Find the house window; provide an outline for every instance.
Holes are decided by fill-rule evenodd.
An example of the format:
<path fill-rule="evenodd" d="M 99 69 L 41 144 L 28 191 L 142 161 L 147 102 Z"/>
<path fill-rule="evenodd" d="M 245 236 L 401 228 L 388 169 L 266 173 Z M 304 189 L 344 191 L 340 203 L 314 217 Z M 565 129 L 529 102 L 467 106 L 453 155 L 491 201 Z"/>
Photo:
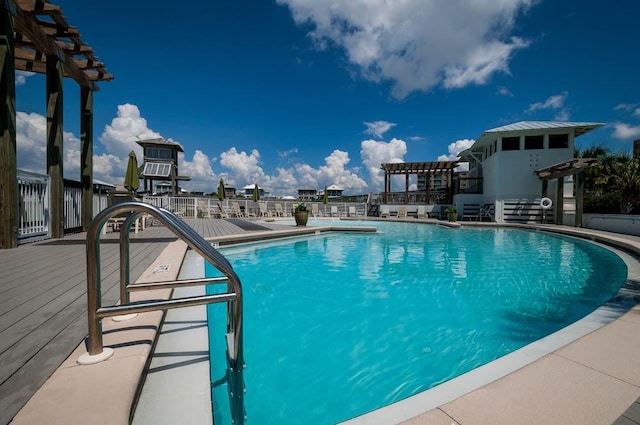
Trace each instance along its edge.
<path fill-rule="evenodd" d="M 502 140 L 502 150 L 505 151 L 519 150 L 520 148 L 520 138 L 518 137 L 503 137 Z"/>
<path fill-rule="evenodd" d="M 158 159 L 172 159 L 172 151 L 171 149 L 151 147 L 147 147 L 145 151 L 145 155 L 147 158 Z"/>
<path fill-rule="evenodd" d="M 567 134 L 556 134 L 552 135 L 549 135 L 549 149 L 557 149 L 568 148 L 569 146 L 569 135 Z"/>
<path fill-rule="evenodd" d="M 525 136 L 525 150 L 543 149 L 544 143 L 544 136 L 540 135 L 535 135 L 537 136 Z"/>

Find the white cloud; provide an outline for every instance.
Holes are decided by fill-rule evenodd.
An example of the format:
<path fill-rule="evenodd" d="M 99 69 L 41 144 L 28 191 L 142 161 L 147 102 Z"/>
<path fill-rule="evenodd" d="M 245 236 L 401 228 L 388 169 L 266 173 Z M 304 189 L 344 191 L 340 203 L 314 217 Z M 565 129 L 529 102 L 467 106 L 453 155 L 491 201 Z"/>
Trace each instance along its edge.
<path fill-rule="evenodd" d="M 513 97 L 513 93 L 506 87 L 502 86 L 497 89 L 497 94 L 504 96 L 511 97 Z"/>
<path fill-rule="evenodd" d="M 508 63 L 515 52 L 528 46 L 529 42 L 520 38 L 510 36 L 514 29 L 516 17 L 530 6 L 535 0 L 464 1 L 460 0 L 429 2 L 422 0 L 405 0 L 401 2 L 390 2 L 386 0 L 338 0 L 330 2 L 311 0 L 276 0 L 280 4 L 288 6 L 297 25 L 313 25 L 309 35 L 320 49 L 333 45 L 344 49 L 347 58 L 359 71 L 364 78 L 374 82 L 392 81 L 392 95 L 402 99 L 414 91 L 425 91 L 437 85 L 452 88 L 463 87 L 470 84 L 483 84 L 496 72 L 509 72 Z"/>
<path fill-rule="evenodd" d="M 307 164 L 300 164 L 296 166 L 296 171 L 299 176 L 299 182 L 304 186 L 319 188 L 335 184 L 343 188 L 346 193 L 363 190 L 367 187 L 367 183 L 360 177 L 356 174 L 355 170 L 346 167 L 350 160 L 348 152 L 335 149 L 329 156 L 325 157 L 325 164 L 315 169 Z"/>
<path fill-rule="evenodd" d="M 460 158 L 459 154 L 463 151 L 471 147 L 476 141 L 471 139 L 463 139 L 452 143 L 448 145 L 448 154 L 438 156 L 437 161 L 455 161 Z M 468 170 L 468 163 L 463 163 L 456 167 L 456 171 L 464 171 Z"/>
<path fill-rule="evenodd" d="M 614 132 L 613 137 L 619 139 L 625 139 L 629 140 L 634 139 L 640 137 L 640 126 L 635 126 L 623 123 L 618 122 L 613 124 Z"/>
<path fill-rule="evenodd" d="M 384 182 L 384 174 L 380 167 L 382 163 L 404 162 L 404 156 L 407 152 L 407 144 L 402 140 L 394 138 L 389 142 L 380 142 L 373 140 L 366 140 L 361 142 L 361 152 L 360 150 L 361 159 L 365 166 L 370 176 L 372 189 L 381 189 Z"/>
<path fill-rule="evenodd" d="M 98 138 L 108 152 L 119 157 L 127 157 L 130 151 L 134 150 L 138 158 L 142 158 L 143 150 L 136 142 L 136 140 L 141 140 L 157 138 L 161 137 L 160 133 L 154 131 L 148 128 L 146 119 L 142 117 L 137 105 L 128 104 L 119 105 L 117 109 L 117 116 L 109 124 L 105 126 L 103 134 Z"/>
<path fill-rule="evenodd" d="M 385 121 L 376 121 L 372 122 L 363 122 L 367 128 L 363 133 L 368 134 L 378 138 L 382 138 L 384 133 L 392 128 L 398 124 Z"/>
<path fill-rule="evenodd" d="M 34 72 L 22 71 L 16 71 L 15 74 L 15 85 L 17 86 L 21 86 L 26 84 L 28 78 L 36 74 Z"/>
<path fill-rule="evenodd" d="M 551 109 L 549 110 L 559 109 L 563 108 L 568 94 L 569 93 L 565 91 L 557 95 L 551 96 L 543 102 L 534 103 L 530 105 L 526 112 L 531 113 L 540 110 L 544 110 Z"/>

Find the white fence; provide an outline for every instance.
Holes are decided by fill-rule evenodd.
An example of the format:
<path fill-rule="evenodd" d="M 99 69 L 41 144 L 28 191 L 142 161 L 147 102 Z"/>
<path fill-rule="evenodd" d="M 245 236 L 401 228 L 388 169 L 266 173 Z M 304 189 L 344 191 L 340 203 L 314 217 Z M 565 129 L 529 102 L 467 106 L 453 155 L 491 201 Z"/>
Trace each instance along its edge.
<path fill-rule="evenodd" d="M 220 200 L 209 197 L 200 197 L 144 196 L 143 202 L 170 210 L 181 216 L 193 218 L 197 217 L 204 218 L 211 218 L 220 216 L 229 217 L 291 216 L 295 206 L 302 202 L 297 200 L 289 200 L 271 199 L 255 202 L 249 199 L 236 198 Z M 325 204 L 318 202 L 305 202 L 311 216 L 326 217 L 363 217 L 367 215 L 366 203 L 354 203 L 332 202 Z"/>
<path fill-rule="evenodd" d="M 48 237 L 49 231 L 49 176 L 18 170 L 17 177 L 19 197 L 19 209 L 18 213 L 19 217 L 18 240 L 21 244 L 27 240 L 42 239 Z"/>

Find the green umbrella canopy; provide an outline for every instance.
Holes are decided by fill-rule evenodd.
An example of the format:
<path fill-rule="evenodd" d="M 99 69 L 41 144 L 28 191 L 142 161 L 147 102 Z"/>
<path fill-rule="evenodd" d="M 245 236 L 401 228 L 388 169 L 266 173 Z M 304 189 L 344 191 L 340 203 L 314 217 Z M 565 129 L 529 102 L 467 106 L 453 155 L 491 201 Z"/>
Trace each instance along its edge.
<path fill-rule="evenodd" d="M 260 197 L 259 192 L 259 188 L 257 182 L 254 187 L 253 194 L 253 201 L 256 202 L 258 201 Z"/>
<path fill-rule="evenodd" d="M 322 200 L 323 204 L 327 204 L 328 202 L 328 191 L 326 186 L 325 186 L 323 194 L 323 196 Z"/>
<path fill-rule="evenodd" d="M 219 200 L 221 200 L 225 199 L 225 191 L 224 182 L 222 178 L 220 178 L 217 195 Z"/>
<path fill-rule="evenodd" d="M 124 183 L 125 188 L 133 192 L 137 191 L 139 187 L 139 178 L 138 165 L 136 155 L 134 151 L 130 151 L 128 158 L 128 163 Z"/>

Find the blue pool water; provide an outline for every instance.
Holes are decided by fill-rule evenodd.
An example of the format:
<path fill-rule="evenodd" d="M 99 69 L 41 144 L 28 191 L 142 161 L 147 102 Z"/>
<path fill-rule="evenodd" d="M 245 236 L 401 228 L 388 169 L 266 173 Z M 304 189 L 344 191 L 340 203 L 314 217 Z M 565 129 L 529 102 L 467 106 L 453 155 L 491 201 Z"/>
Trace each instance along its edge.
<path fill-rule="evenodd" d="M 421 392 L 529 344 L 582 318 L 610 299 L 624 283 L 627 273 L 625 263 L 613 253 L 588 242 L 548 234 L 511 229 L 451 229 L 430 225 L 376 222 L 381 234 L 337 234 L 223 249 L 244 284 L 245 383 L 247 388 L 245 404 L 249 424 L 334 424 Z M 210 334 L 214 388 L 224 377 L 223 353 L 224 305 L 211 305 L 210 310 Z M 224 402 L 216 399 L 216 407 L 224 411 Z M 208 265 L 207 275 L 216 275 L 216 271 Z M 221 423 L 220 411 L 215 412 L 217 424 Z"/>

